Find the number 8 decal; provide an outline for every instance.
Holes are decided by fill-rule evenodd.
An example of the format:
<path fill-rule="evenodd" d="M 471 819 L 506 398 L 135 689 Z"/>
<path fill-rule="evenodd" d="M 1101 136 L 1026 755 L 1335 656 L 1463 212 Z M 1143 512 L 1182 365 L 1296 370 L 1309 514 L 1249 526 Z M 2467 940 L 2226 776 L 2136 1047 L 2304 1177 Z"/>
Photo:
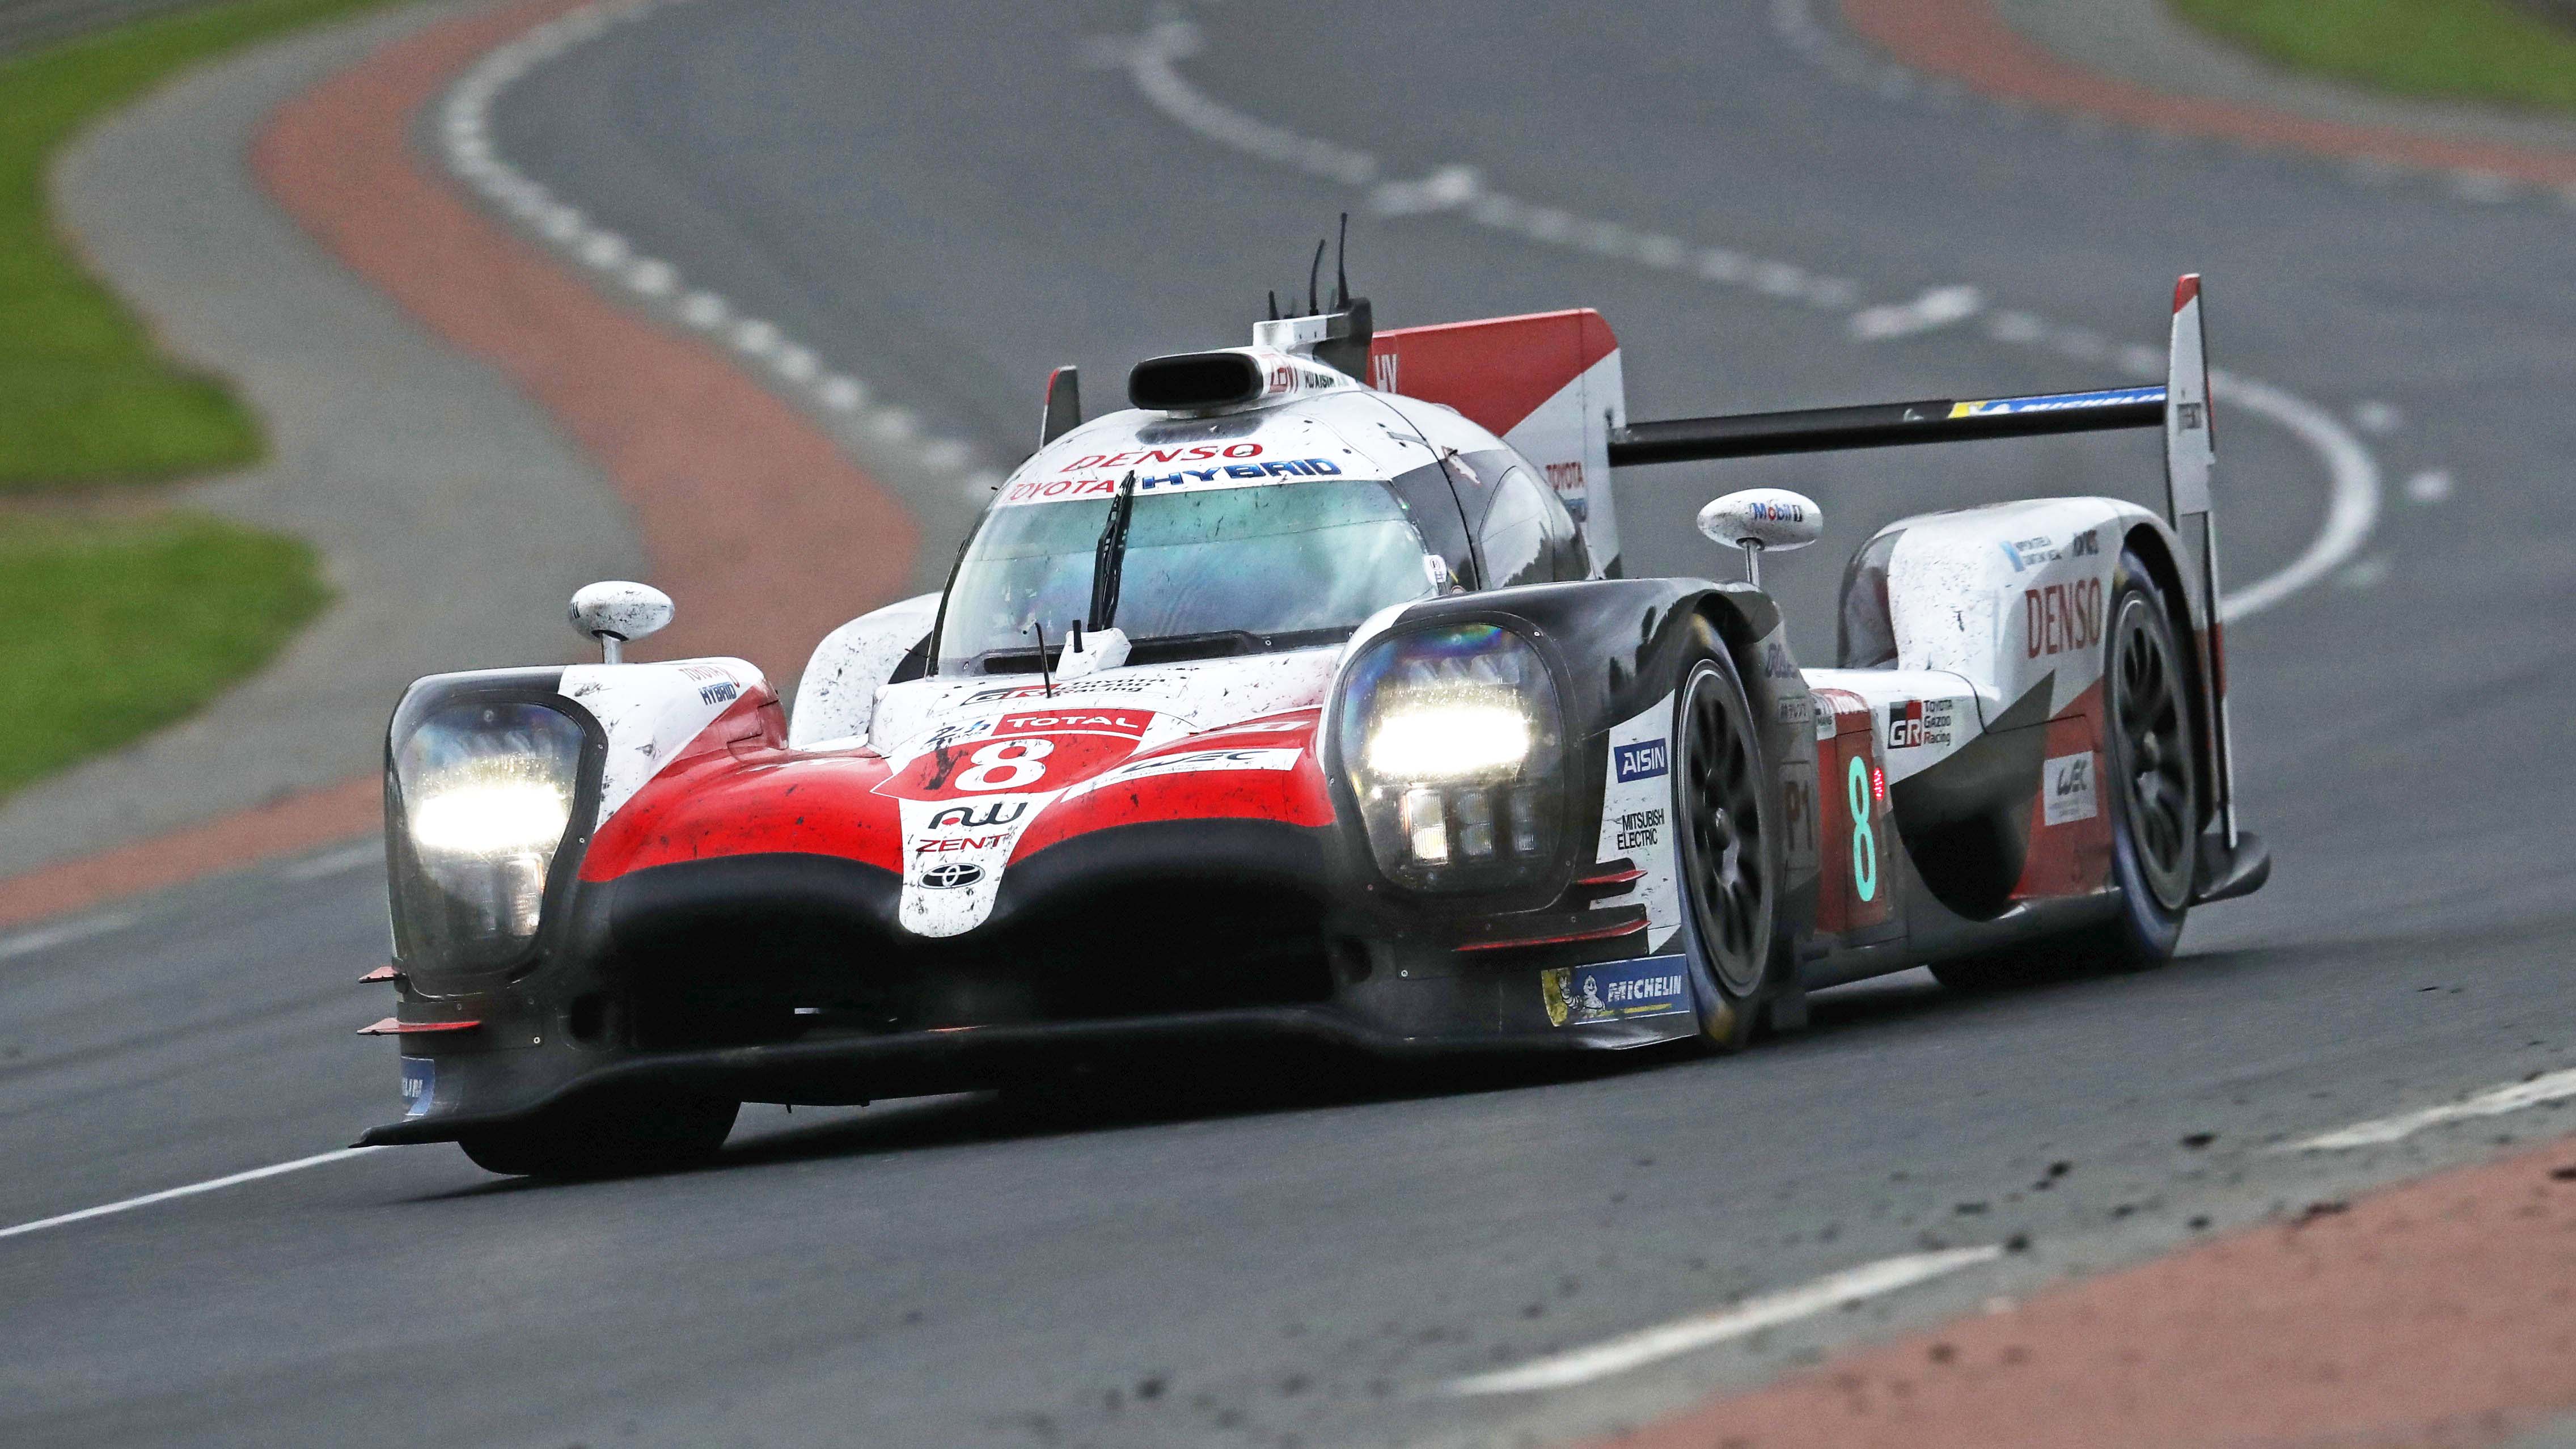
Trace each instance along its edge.
<path fill-rule="evenodd" d="M 1044 760 L 1055 748 L 1054 742 L 1042 738 L 995 741 L 979 747 L 969 757 L 971 767 L 958 775 L 954 787 L 961 791 L 984 792 L 1016 789 L 1040 778 L 1046 771 Z"/>
<path fill-rule="evenodd" d="M 1863 758 L 1853 757 L 1847 773 L 1847 797 L 1852 822 L 1851 839 L 1853 881 L 1860 900 L 1866 902 L 1874 900 L 1877 890 L 1876 840 L 1870 817 L 1870 795 L 1868 771 Z"/>

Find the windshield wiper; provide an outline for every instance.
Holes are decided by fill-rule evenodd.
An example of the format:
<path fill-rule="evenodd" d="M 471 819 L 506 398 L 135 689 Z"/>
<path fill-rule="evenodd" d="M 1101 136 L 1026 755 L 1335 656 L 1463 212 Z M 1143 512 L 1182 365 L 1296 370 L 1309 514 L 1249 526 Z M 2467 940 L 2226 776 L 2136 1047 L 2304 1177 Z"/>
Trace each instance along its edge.
<path fill-rule="evenodd" d="M 1087 628 L 1097 631 L 1113 628 L 1137 476 L 1132 468 L 1123 478 L 1109 506 L 1109 512 L 1095 549 L 1095 570 Z"/>

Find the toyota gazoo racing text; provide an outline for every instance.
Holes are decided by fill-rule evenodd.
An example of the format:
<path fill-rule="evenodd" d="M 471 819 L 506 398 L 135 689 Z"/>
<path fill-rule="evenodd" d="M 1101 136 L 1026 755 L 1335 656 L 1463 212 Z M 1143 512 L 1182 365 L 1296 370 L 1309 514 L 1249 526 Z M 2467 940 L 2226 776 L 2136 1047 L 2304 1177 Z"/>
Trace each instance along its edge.
<path fill-rule="evenodd" d="M 1084 421 L 1070 368 L 1049 382 L 1040 448 L 1000 486 L 942 592 L 882 607 L 830 633 L 802 669 L 792 716 L 761 670 L 738 658 L 622 663 L 620 646 L 667 621 L 671 602 L 640 584 L 594 584 L 573 605 L 605 663 L 439 675 L 414 684 L 390 721 L 385 784 L 397 1011 L 369 1031 L 399 1037 L 404 1114 L 364 1142 L 455 1141 L 490 1170 L 567 1176 L 684 1163 L 720 1146 L 742 1100 L 821 1104 L 1050 1081 L 1095 1062 L 1233 1042 L 1310 1041 L 1382 1053 L 1631 1047 L 1695 1037 L 1729 1048 L 1802 1019 L 1807 991 L 1926 963 L 1955 984 L 2170 955 L 2189 907 L 2259 888 L 2270 862 L 2231 801 L 2198 278 L 2179 285 L 2165 387 L 1631 423 L 1612 329 L 1588 309 L 1376 333 L 1364 299 L 1257 324 L 1252 346 L 1146 360 L 1129 377 L 1131 408 Z M 1776 488 L 1727 495 L 1701 513 L 1703 531 L 1746 552 L 1746 582 L 1623 577 L 1612 473 L 1664 462 L 2128 427 L 2166 430 L 2168 512 L 2096 496 L 2032 500 L 1896 520 L 1849 561 L 1834 667 L 1802 667 L 1758 578 L 1762 557 L 1816 537 L 1817 505 Z"/>

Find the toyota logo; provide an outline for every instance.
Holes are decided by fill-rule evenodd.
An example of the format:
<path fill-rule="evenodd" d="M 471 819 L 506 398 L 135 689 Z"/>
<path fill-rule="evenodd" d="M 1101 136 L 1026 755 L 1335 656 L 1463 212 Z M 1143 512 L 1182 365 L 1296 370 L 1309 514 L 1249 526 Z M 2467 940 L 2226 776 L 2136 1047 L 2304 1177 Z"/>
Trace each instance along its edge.
<path fill-rule="evenodd" d="M 981 866 L 967 863 L 947 862 L 927 868 L 917 880 L 923 888 L 937 889 L 963 888 L 973 885 L 984 878 L 985 872 Z"/>

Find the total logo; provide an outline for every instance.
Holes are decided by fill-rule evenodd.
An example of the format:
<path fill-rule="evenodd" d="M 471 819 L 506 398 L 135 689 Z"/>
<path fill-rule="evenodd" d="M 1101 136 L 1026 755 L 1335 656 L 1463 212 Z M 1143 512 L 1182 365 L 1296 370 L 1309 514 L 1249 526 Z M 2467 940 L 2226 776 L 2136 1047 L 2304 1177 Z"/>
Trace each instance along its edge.
<path fill-rule="evenodd" d="M 980 882 L 987 876 L 984 868 L 976 864 L 963 862 L 944 862 L 925 869 L 917 879 L 917 884 L 924 888 L 941 890 L 967 888 Z"/>

